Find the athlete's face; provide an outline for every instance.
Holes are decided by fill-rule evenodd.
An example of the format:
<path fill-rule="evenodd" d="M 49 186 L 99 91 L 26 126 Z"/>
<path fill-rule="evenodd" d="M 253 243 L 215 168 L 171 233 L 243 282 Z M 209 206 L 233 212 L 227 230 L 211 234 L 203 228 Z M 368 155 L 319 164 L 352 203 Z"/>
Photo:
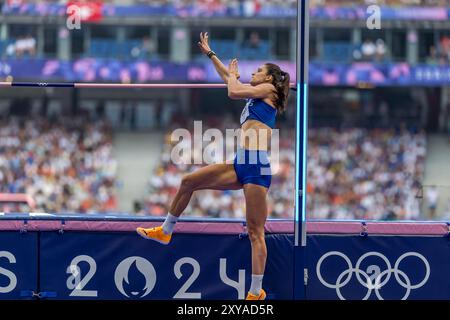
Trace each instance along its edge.
<path fill-rule="evenodd" d="M 252 77 L 250 81 L 250 83 L 253 87 L 262 83 L 271 82 L 272 78 L 272 76 L 268 76 L 267 73 L 267 69 L 265 65 L 263 65 L 259 67 L 256 72 L 252 73 Z"/>

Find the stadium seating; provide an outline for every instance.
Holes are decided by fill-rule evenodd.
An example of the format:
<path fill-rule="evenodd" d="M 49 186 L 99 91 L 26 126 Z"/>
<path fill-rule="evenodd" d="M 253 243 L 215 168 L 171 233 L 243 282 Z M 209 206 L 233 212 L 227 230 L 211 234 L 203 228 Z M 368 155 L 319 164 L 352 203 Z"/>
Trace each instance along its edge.
<path fill-rule="evenodd" d="M 111 136 L 107 124 L 101 121 L 93 122 L 79 117 L 55 119 L 51 120 L 37 117 L 30 119 L 16 118 L 10 117 L 0 122 L 0 193 L 12 194 L 25 193 L 33 198 L 36 204 L 34 209 L 38 212 L 73 213 L 111 212 L 117 210 L 117 205 L 115 189 L 116 162 L 112 155 L 112 149 Z"/>
<path fill-rule="evenodd" d="M 357 128 L 341 130 L 330 128 L 309 129 L 308 192 L 307 209 L 308 217 L 314 219 L 419 219 L 421 215 L 418 201 L 415 197 L 420 187 L 424 172 L 426 145 L 425 133 L 376 129 L 372 130 Z M 294 186 L 295 180 L 294 131 L 282 128 L 280 142 L 279 170 L 273 177 L 269 197 L 269 216 L 273 218 L 293 218 Z M 197 165 L 175 165 L 170 162 L 171 145 L 167 144 L 164 149 L 160 164 L 151 175 L 148 195 L 144 201 L 144 214 L 165 216 L 168 209 L 183 175 L 202 167 Z M 208 216 L 230 218 L 245 218 L 245 203 L 242 191 L 218 191 L 206 190 L 195 192 L 191 201 L 185 212 L 186 216 Z"/>

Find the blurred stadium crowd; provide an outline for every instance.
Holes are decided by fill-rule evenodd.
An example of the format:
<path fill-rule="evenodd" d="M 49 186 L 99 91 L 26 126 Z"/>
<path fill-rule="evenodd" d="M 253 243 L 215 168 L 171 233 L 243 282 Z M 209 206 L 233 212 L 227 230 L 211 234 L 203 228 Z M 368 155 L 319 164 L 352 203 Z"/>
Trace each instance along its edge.
<path fill-rule="evenodd" d="M 412 64 L 423 63 L 431 65 L 450 63 L 450 34 L 446 32 L 429 32 L 427 24 L 416 29 L 417 34 L 407 33 L 405 28 L 384 30 L 370 33 L 363 31 L 360 38 L 349 29 L 337 28 L 332 33 L 328 30 L 321 36 L 312 29 L 310 51 L 312 61 L 326 62 L 331 61 L 348 62 L 363 61 L 391 63 L 400 61 Z M 72 48 L 68 59 L 89 57 L 102 58 L 118 58 L 128 60 L 146 59 L 153 61 L 167 60 L 170 34 L 150 32 L 150 28 L 145 31 L 127 27 L 124 36 L 118 37 L 119 32 L 117 24 L 107 28 L 96 24 L 85 26 L 90 32 L 80 32 L 79 38 L 70 40 L 81 42 Z M 281 33 L 269 36 L 268 32 L 261 30 L 245 33 L 243 37 L 234 35 L 219 26 L 217 36 L 213 31 L 216 51 L 221 57 L 226 59 L 238 56 L 242 59 L 250 60 L 261 59 L 272 59 L 289 60 L 289 35 Z M 222 12 L 222 17 L 237 17 L 230 8 L 239 8 L 240 15 L 251 17 L 260 12 L 271 11 L 271 8 L 280 8 L 280 12 L 273 13 L 273 17 L 294 19 L 294 16 L 282 16 L 283 8 L 295 8 L 297 0 L 168 0 L 146 1 L 129 1 L 99 1 L 114 6 L 135 6 L 138 13 L 141 5 L 148 5 L 153 7 L 173 6 L 175 11 L 184 6 L 195 6 L 198 10 L 189 14 L 195 17 L 202 16 L 208 17 L 207 13 Z M 39 32 L 39 28 L 10 23 L 7 33 L 0 34 L 0 56 L 7 58 L 34 57 L 45 57 L 52 58 L 61 54 L 58 50 L 57 42 L 64 43 L 65 33 L 52 28 Z M 311 9 L 326 8 L 325 13 L 330 15 L 317 19 L 328 20 L 345 20 L 346 15 L 340 16 L 336 10 L 332 10 L 334 6 L 344 9 L 348 7 L 365 6 L 372 4 L 385 5 L 393 8 L 413 6 L 442 7 L 445 12 L 450 5 L 450 0 L 369 0 L 361 1 L 311 0 L 310 5 Z M 11 0 L 3 2 L 3 15 L 13 15 L 45 16 L 51 14 L 42 9 L 44 3 L 54 3 L 62 6 L 74 3 L 92 3 L 92 1 L 44 1 Z M 418 59 L 412 59 L 408 51 L 406 43 L 419 41 Z M 416 14 L 423 20 L 434 19 L 424 9 Z M 114 10 L 88 8 L 84 11 L 117 12 Z M 198 54 L 196 48 L 187 55 L 194 60 Z M 157 18 L 161 13 L 157 10 L 146 13 Z M 409 10 L 407 16 L 414 20 L 415 15 Z M 26 6 L 32 3 L 36 4 L 33 10 Z M 64 7 L 60 11 L 64 16 L 66 12 Z M 265 17 L 269 13 L 265 13 L 260 17 Z"/>
<path fill-rule="evenodd" d="M 112 154 L 112 138 L 111 133 L 106 123 L 101 121 L 90 122 L 83 117 L 53 119 L 41 118 L 17 119 L 0 119 L 0 193 L 25 193 L 32 196 L 36 203 L 35 212 L 79 212 L 83 213 L 102 212 L 110 212 L 117 209 L 117 201 L 115 191 L 115 178 L 117 163 Z"/>
<path fill-rule="evenodd" d="M 331 219 L 416 219 L 420 217 L 420 210 L 417 198 L 423 176 L 426 147 L 425 132 L 414 133 L 405 130 L 357 129 L 344 129 L 320 128 L 309 130 L 308 175 L 308 210 L 310 218 Z M 106 121 L 91 122 L 82 117 L 74 119 L 62 118 L 56 121 L 43 118 L 2 120 L 0 132 L 0 193 L 27 193 L 36 200 L 36 210 L 44 212 L 70 212 L 93 213 L 110 212 L 117 209 L 116 188 L 116 177 L 117 163 L 112 154 L 112 137 Z M 170 141 L 170 132 L 166 133 L 164 150 L 159 164 L 151 175 L 148 194 L 141 207 L 137 207 L 137 214 L 165 216 L 183 175 L 196 170 L 203 165 L 174 164 L 171 158 L 171 152 L 175 143 Z M 291 128 L 280 131 L 279 167 L 273 179 L 269 199 L 269 210 L 271 218 L 292 218 L 295 170 L 294 144 L 294 132 Z M 233 218 L 243 218 L 245 214 L 245 204 L 242 191 L 217 191 L 207 190 L 196 192 L 186 211 L 186 216 Z M 223 130 L 237 125 L 228 117 L 223 120 L 209 118 L 209 127 Z M 182 141 L 189 146 L 192 141 Z"/>
<path fill-rule="evenodd" d="M 296 6 L 297 0 L 101 0 L 100 2 L 117 4 L 118 5 L 143 4 L 154 5 L 166 5 L 170 4 L 179 5 L 193 4 L 200 5 L 212 5 L 250 2 L 257 3 L 261 5 L 270 4 L 274 4 L 282 6 Z M 354 0 L 310 0 L 311 6 L 340 5 L 361 5 L 374 4 L 394 6 L 416 5 L 435 6 L 445 6 L 450 4 L 450 0 L 364 0 L 360 1 Z M 0 4 L 5 3 L 9 5 L 19 5 L 25 3 L 31 3 L 48 2 L 64 4 L 72 0 L 46 0 L 42 1 L 36 0 L 2 0 Z"/>
<path fill-rule="evenodd" d="M 450 117 L 442 111 L 450 108 L 450 91 L 446 90 L 450 60 L 450 34 L 441 18 L 450 16 L 450 0 L 310 0 L 311 11 L 316 13 L 310 33 L 310 80 L 326 78 L 317 86 L 328 85 L 310 95 L 314 126 L 309 132 L 307 210 L 310 219 L 421 219 L 427 216 L 421 201 L 422 196 L 428 137 L 421 128 L 426 128 L 428 133 L 442 133 L 444 126 L 450 133 Z M 127 81 L 161 81 L 175 74 L 181 77 L 173 82 L 212 81 L 207 69 L 194 69 L 206 78 L 181 78 L 182 66 L 195 68 L 210 63 L 199 52 L 194 40 L 200 30 L 196 19 L 204 18 L 206 28 L 211 35 L 211 46 L 223 61 L 238 56 L 243 69 L 249 70 L 256 59 L 292 62 L 295 58 L 294 28 L 296 0 L 119 0 L 99 1 L 106 5 L 95 14 L 104 14 L 105 21 L 88 21 L 80 31 L 68 32 L 65 23 L 66 6 L 72 3 L 92 4 L 97 1 L 54 0 L 56 1 L 0 0 L 1 15 L 7 19 L 0 23 L 0 78 L 29 81 L 74 81 L 74 70 L 90 77 L 79 81 L 116 81 L 103 75 L 125 74 Z M 119 199 L 118 163 L 113 151 L 113 121 L 91 120 L 83 116 L 55 118 L 48 117 L 16 118 L 7 115 L 0 119 L 0 193 L 25 193 L 32 196 L 36 203 L 35 211 L 96 213 L 117 212 Z M 161 98 L 157 92 L 135 97 L 132 91 L 122 96 L 106 97 L 100 93 L 68 98 L 48 92 L 47 103 L 62 110 L 71 103 L 82 108 L 86 100 L 105 103 L 104 114 L 113 113 L 124 119 L 124 106 L 134 103 L 132 117 L 135 122 L 140 111 L 140 121 L 158 122 L 158 111 L 153 113 L 153 101 L 161 99 L 174 105 L 174 113 L 185 118 L 178 128 L 190 127 L 194 111 L 206 128 L 238 128 L 235 117 L 207 118 L 207 110 L 219 114 L 222 107 L 213 98 L 200 101 L 193 92 L 179 92 Z M 150 172 L 146 199 L 135 199 L 135 214 L 165 216 L 183 175 L 197 169 L 202 165 L 175 165 L 170 158 L 173 145 L 169 138 L 172 129 L 159 122 L 157 128 L 139 127 L 166 131 L 164 149 L 154 172 Z M 270 218 L 292 218 L 294 193 L 294 131 L 281 125 L 279 169 L 272 182 L 269 199 Z M 207 217 L 242 218 L 246 215 L 242 191 L 198 191 L 186 210 L 186 216 Z M 357 8 L 371 4 L 384 5 L 394 8 L 404 7 L 405 19 L 397 22 L 392 15 L 389 27 L 379 30 L 367 30 Z M 184 14 L 195 19 L 183 26 L 171 25 L 158 7 L 173 7 L 172 22 Z M 17 98 L 17 93 L 3 93 L 0 98 L 0 110 Z M 425 191 L 428 203 L 437 203 L 437 190 Z M 223 25 L 211 23 L 207 19 L 217 13 L 225 21 Z M 260 20 L 272 8 L 281 8 L 266 20 L 263 27 Z M 366 90 L 373 73 L 383 89 L 378 90 L 378 83 Z M 236 24 L 236 17 L 250 17 L 248 25 Z M 396 128 L 410 118 L 409 130 Z M 160 78 L 146 78 L 141 75 L 151 71 Z M 129 77 L 128 70 L 135 70 L 138 79 Z M 410 74 L 421 78 L 412 84 Z M 185 13 L 184 8 L 196 6 L 195 10 Z M 402 82 L 403 73 L 408 74 L 408 82 Z M 434 17 L 436 7 L 445 7 Z M 450 202 L 445 213 L 450 217 Z M 158 9 L 146 11 L 150 6 Z"/>
<path fill-rule="evenodd" d="M 309 130 L 308 145 L 308 217 L 315 219 L 336 219 L 413 220 L 423 218 L 418 196 L 422 191 L 427 142 L 424 131 L 416 132 L 403 129 L 373 129 L 353 128 L 347 129 L 315 128 Z M 34 198 L 37 212 L 57 212 L 104 213 L 117 211 L 117 162 L 112 153 L 112 136 L 107 121 L 89 121 L 83 116 L 74 119 L 16 118 L 8 120 L 2 119 L 0 123 L 0 193 L 26 193 Z M 166 131 L 163 153 L 158 164 L 150 175 L 147 195 L 143 201 L 135 203 L 135 214 L 140 215 L 165 216 L 184 174 L 195 171 L 204 165 L 193 164 L 194 154 L 182 164 L 174 164 L 171 157 L 172 149 L 178 142 L 171 142 L 171 131 Z M 295 171 L 294 129 L 280 129 L 279 150 L 279 166 L 272 180 L 269 199 L 269 217 L 274 218 L 292 218 Z M 195 192 L 185 212 L 186 216 L 200 217 L 245 218 L 245 200 L 241 191 L 224 191 L 204 190 Z M 226 128 L 238 127 L 231 117 L 220 118 L 210 117 L 204 129 L 216 128 L 224 132 Z M 183 144 L 191 146 L 192 141 L 183 140 Z M 234 154 L 232 150 L 227 159 L 233 159 Z"/>
<path fill-rule="evenodd" d="M 312 5 L 337 5 L 341 6 L 346 5 L 372 5 L 370 4 L 385 5 L 394 7 L 397 6 L 449 6 L 450 2 L 449 0 L 364 0 L 360 1 L 352 0 L 311 0 Z"/>
<path fill-rule="evenodd" d="M 319 128 L 309 130 L 308 173 L 308 218 L 330 219 L 418 219 L 420 215 L 420 204 L 416 196 L 420 190 L 424 172 L 426 148 L 426 137 L 424 132 L 413 132 L 405 130 L 360 129 L 356 128 L 348 129 Z M 167 133 L 165 146 L 161 158 L 161 162 L 151 175 L 149 193 L 142 207 L 138 209 L 139 214 L 147 214 L 166 215 L 183 175 L 198 169 L 199 165 L 175 165 L 171 160 L 171 151 L 174 144 L 170 142 L 170 133 Z M 269 198 L 269 210 L 271 218 L 292 218 L 295 171 L 294 136 L 293 129 L 283 129 L 280 133 L 279 169 L 273 178 Z M 232 218 L 241 218 L 245 216 L 245 205 L 243 194 L 237 191 L 207 191 L 196 191 L 191 202 L 186 210 L 186 215 Z M 227 128 L 224 122 L 218 127 Z"/>
<path fill-rule="evenodd" d="M 416 197 L 421 188 L 425 166 L 426 144 L 426 137 L 424 132 L 415 133 L 405 130 L 381 130 L 349 129 L 339 130 L 322 128 L 309 131 L 309 149 L 308 172 L 309 180 L 308 191 L 310 196 L 309 207 L 315 218 L 325 218 L 346 219 L 350 218 L 365 219 L 413 219 L 417 219 L 420 215 L 419 201 Z"/>

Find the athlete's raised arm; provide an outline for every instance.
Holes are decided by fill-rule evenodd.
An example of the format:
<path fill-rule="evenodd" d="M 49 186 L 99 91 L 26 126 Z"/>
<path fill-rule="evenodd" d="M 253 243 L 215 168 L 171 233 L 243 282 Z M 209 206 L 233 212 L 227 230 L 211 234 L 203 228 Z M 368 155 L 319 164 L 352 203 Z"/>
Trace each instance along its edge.
<path fill-rule="evenodd" d="M 274 85 L 269 82 L 262 82 L 251 86 L 245 85 L 238 81 L 237 77 L 239 74 L 238 67 L 238 63 L 237 59 L 233 59 L 230 63 L 228 70 L 228 80 L 227 84 L 228 90 L 228 96 L 232 99 L 262 98 L 261 99 L 270 97 L 274 93 L 275 89 Z M 266 75 L 267 81 L 270 81 L 271 77 Z M 258 73 L 261 71 L 258 69 Z M 257 73 L 254 73 L 253 75 L 253 76 Z"/>
<path fill-rule="evenodd" d="M 209 36 L 207 32 L 203 33 L 202 31 L 200 34 L 200 40 L 198 43 L 198 45 L 203 54 L 207 55 L 211 60 L 217 72 L 226 84 L 227 83 L 229 74 L 228 75 L 228 70 L 226 67 L 217 56 L 215 52 L 211 50 L 210 46 L 209 45 Z M 239 79 L 239 74 L 238 77 Z"/>

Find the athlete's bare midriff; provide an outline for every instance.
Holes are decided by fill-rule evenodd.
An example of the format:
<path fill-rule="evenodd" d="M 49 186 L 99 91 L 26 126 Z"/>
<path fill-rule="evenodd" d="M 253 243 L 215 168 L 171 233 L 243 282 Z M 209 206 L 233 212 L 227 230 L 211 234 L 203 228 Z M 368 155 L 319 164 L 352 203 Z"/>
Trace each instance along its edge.
<path fill-rule="evenodd" d="M 261 122 L 257 120 L 251 119 L 245 122 L 241 127 L 240 143 L 240 147 L 247 150 L 258 150 L 269 151 L 270 147 L 272 132 L 272 128 Z M 272 100 L 268 99 L 264 99 L 263 101 L 275 108 Z"/>

